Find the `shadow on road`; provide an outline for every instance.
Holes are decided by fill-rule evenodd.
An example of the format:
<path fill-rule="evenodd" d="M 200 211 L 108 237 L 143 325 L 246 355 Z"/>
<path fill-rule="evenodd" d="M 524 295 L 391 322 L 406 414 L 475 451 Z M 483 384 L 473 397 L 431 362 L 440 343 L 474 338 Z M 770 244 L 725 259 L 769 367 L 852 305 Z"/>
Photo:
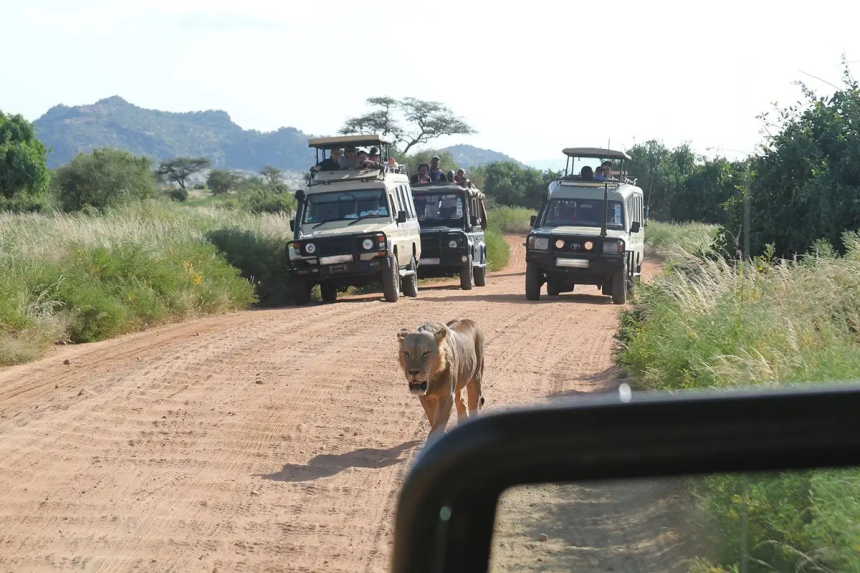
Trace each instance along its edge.
<path fill-rule="evenodd" d="M 552 296 L 543 295 L 538 301 L 531 301 L 526 299 L 524 294 L 481 294 L 479 289 L 475 294 L 437 297 L 418 299 L 423 301 L 434 302 L 468 301 L 472 300 L 476 301 L 515 304 L 545 304 L 562 303 L 598 305 L 612 305 L 611 297 L 595 295 L 584 295 L 580 294 Z M 458 288 L 450 290 L 459 290 L 459 286 Z"/>
<path fill-rule="evenodd" d="M 413 440 L 389 449 L 363 448 L 342 454 L 320 454 L 315 456 L 306 464 L 286 464 L 279 472 L 268 474 L 256 474 L 256 476 L 275 481 L 290 482 L 310 481 L 321 478 L 332 476 L 350 467 L 367 468 L 383 468 L 403 462 L 406 459 L 399 456 L 422 442 L 418 440 Z"/>

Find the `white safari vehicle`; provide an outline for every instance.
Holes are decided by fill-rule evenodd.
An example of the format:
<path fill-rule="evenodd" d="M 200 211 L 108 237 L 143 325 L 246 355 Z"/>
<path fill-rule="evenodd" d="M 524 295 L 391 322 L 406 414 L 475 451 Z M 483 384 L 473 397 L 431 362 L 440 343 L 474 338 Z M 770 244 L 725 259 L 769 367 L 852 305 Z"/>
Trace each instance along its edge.
<path fill-rule="evenodd" d="M 595 148 L 567 148 L 562 151 L 568 157 L 564 176 L 550 183 L 547 196 L 531 223 L 532 227 L 526 242 L 526 299 L 539 300 L 542 285 L 547 284 L 547 294 L 552 296 L 573 291 L 575 285 L 594 285 L 601 289 L 604 295 L 611 295 L 614 304 L 624 304 L 635 277 L 639 277 L 644 256 L 644 210 L 643 193 L 634 180 L 628 180 L 624 165 L 631 158 L 623 151 Z M 611 170 L 605 178 L 588 165 L 576 170 L 576 159 L 599 159 Z"/>
<path fill-rule="evenodd" d="M 295 238 L 287 244 L 288 263 L 295 303 L 299 305 L 309 302 L 313 286 L 319 284 L 322 299 L 326 302 L 336 301 L 338 290 L 351 286 L 361 287 L 375 281 L 381 281 L 385 299 L 390 302 L 397 302 L 402 287 L 403 295 L 415 297 L 418 290 L 417 263 L 421 255 L 420 227 L 417 219 L 406 166 L 400 166 L 388 161 L 391 142 L 380 135 L 355 135 L 309 139 L 309 147 L 317 149 L 317 165 L 312 169 L 307 189 L 296 193 L 298 207 L 295 220 L 290 223 Z M 343 169 L 326 156 L 326 150 L 341 149 L 362 151 L 362 147 L 376 147 L 380 152 L 379 163 L 354 163 Z"/>

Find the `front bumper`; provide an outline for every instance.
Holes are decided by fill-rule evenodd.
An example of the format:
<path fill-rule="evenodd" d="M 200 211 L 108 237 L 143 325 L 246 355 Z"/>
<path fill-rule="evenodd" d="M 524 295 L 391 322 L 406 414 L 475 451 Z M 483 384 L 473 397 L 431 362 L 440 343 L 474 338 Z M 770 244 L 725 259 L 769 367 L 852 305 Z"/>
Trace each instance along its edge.
<path fill-rule="evenodd" d="M 390 259 L 386 257 L 378 257 L 367 261 L 356 261 L 328 264 L 310 264 L 305 261 L 292 262 L 289 266 L 289 275 L 291 279 L 302 278 L 313 281 L 334 278 L 345 278 L 374 276 L 386 269 L 390 268 Z"/>
<path fill-rule="evenodd" d="M 601 284 L 604 280 L 615 273 L 623 271 L 625 255 L 584 257 L 559 256 L 559 253 L 527 251 L 526 256 L 526 262 L 537 266 L 540 271 L 550 277 L 562 277 L 575 283 L 588 284 Z"/>

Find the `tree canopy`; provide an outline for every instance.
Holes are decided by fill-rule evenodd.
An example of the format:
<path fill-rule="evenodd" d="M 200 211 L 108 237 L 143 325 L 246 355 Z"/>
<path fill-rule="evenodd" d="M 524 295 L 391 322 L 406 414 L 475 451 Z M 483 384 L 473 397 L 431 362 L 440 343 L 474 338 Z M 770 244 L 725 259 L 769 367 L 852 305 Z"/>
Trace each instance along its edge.
<path fill-rule="evenodd" d="M 434 101 L 427 101 L 409 97 L 399 100 L 389 97 L 371 97 L 366 100 L 367 104 L 373 108 L 370 112 L 347 120 L 338 133 L 345 134 L 365 134 L 376 133 L 387 136 L 391 136 L 404 155 L 415 145 L 424 144 L 443 135 L 465 135 L 477 133 L 466 121 L 458 117 L 444 104 Z"/>
<path fill-rule="evenodd" d="M 186 179 L 191 175 L 209 167 L 211 162 L 205 157 L 192 158 L 184 157 L 178 157 L 173 159 L 167 160 L 162 162 L 156 172 L 160 175 L 164 175 L 171 181 L 176 182 L 184 191 L 186 188 Z"/>
<path fill-rule="evenodd" d="M 46 191 L 49 180 L 49 174 L 46 164 L 46 151 L 44 145 L 37 138 L 33 124 L 20 115 L 7 115 L 0 110 L 0 195 L 6 199 L 12 199 L 19 195 L 36 195 Z"/>

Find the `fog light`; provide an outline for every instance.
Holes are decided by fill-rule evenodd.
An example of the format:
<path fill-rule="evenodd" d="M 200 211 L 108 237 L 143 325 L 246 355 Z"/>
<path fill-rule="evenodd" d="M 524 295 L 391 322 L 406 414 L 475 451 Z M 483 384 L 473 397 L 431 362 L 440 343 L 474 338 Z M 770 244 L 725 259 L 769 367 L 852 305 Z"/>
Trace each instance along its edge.
<path fill-rule="evenodd" d="M 461 261 L 465 263 L 466 261 L 467 263 L 468 257 L 466 256 L 462 256 L 461 259 Z"/>
<path fill-rule="evenodd" d="M 565 245 L 565 244 L 564 240 L 561 239 L 557 239 L 554 244 L 555 244 L 556 249 L 563 249 Z"/>
<path fill-rule="evenodd" d="M 589 251 L 593 249 L 594 245 L 595 244 L 591 241 L 586 241 L 584 245 L 584 248 Z"/>

